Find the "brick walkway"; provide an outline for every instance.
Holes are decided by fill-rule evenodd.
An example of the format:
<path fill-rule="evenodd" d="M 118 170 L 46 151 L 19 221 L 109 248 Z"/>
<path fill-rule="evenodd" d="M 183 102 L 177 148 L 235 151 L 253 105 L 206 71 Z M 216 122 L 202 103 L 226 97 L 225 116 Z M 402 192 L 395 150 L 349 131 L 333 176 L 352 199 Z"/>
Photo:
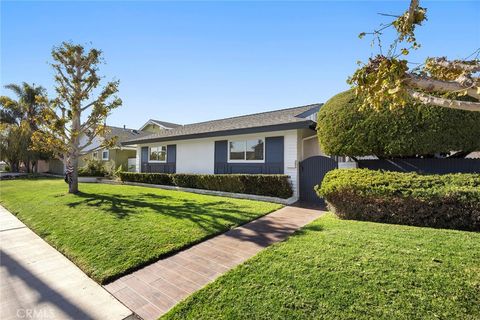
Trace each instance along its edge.
<path fill-rule="evenodd" d="M 232 268 L 243 262 L 271 244 L 285 239 L 296 230 L 322 215 L 322 211 L 291 207 L 285 207 L 277 211 L 211 239 L 196 245 L 175 255 L 159 261 L 106 285 L 105 288 L 139 316 L 146 320 L 156 319 L 165 313 L 176 304 Z"/>

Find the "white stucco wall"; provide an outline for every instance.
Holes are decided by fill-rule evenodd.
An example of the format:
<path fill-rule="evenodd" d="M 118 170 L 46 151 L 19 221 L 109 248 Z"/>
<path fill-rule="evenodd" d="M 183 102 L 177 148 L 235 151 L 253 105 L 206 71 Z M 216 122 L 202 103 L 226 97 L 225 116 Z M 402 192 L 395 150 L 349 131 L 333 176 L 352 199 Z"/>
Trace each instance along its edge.
<path fill-rule="evenodd" d="M 103 138 L 97 136 L 93 139 L 92 144 L 91 144 L 83 150 L 83 153 L 86 153 L 92 150 L 96 149 L 102 144 L 103 140 Z M 82 134 L 79 139 L 79 143 L 81 147 L 82 146 L 84 145 L 88 142 L 88 138 L 86 135 Z"/>
<path fill-rule="evenodd" d="M 315 135 L 311 138 L 307 139 L 303 139 L 302 145 L 303 149 L 302 156 L 301 160 L 303 160 L 313 156 L 324 155 L 324 154 L 321 150 L 319 144 L 318 139 Z"/>
<path fill-rule="evenodd" d="M 298 179 L 298 154 L 299 150 L 298 145 L 298 133 L 296 130 L 292 130 L 285 133 L 284 138 L 284 173 L 290 176 L 295 197 L 298 197 L 299 182 Z"/>
<path fill-rule="evenodd" d="M 209 174 L 214 174 L 214 148 L 215 140 L 209 139 L 196 139 L 194 140 L 190 140 L 180 141 L 176 143 L 176 169 L 177 173 Z"/>
<path fill-rule="evenodd" d="M 294 192 L 294 196 L 298 196 L 298 160 L 301 155 L 301 135 L 298 134 L 299 130 L 288 130 L 244 135 L 222 136 L 209 138 L 172 141 L 158 143 L 144 144 L 137 146 L 136 166 L 138 171 L 140 170 L 141 146 L 176 145 L 176 173 L 214 174 L 214 155 L 215 141 L 224 140 L 237 140 L 284 136 L 284 173 L 290 176 Z"/>
<path fill-rule="evenodd" d="M 136 158 L 135 167 L 136 165 L 135 171 L 137 172 L 141 172 L 141 146 L 137 146 L 136 149 Z"/>

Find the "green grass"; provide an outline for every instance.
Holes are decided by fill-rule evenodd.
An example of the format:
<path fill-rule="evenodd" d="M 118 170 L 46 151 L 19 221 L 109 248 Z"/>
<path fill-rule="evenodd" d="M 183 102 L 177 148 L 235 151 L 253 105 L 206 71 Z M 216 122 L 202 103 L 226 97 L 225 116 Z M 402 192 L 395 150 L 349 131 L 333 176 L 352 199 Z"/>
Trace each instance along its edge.
<path fill-rule="evenodd" d="M 41 179 L 33 180 L 0 181 L 0 203 L 14 214 L 37 233 L 69 258 L 96 281 L 103 283 L 176 251 L 280 208 L 279 204 L 201 195 L 189 193 L 134 186 L 95 184 L 80 184 L 81 193 L 73 195 L 67 193 L 67 185 L 60 179 Z"/>
<path fill-rule="evenodd" d="M 480 319 L 480 234 L 469 232 L 339 220 L 331 213 L 311 223 L 286 241 L 272 246 L 225 275 L 179 304 L 166 315 L 165 319 L 475 319 Z"/>

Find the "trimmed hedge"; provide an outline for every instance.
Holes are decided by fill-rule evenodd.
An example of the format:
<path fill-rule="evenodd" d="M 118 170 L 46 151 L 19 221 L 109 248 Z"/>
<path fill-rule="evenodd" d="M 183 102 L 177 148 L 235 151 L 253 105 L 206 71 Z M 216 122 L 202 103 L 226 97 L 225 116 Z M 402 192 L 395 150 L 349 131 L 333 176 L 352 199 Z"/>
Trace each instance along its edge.
<path fill-rule="evenodd" d="M 480 175 L 473 174 L 422 175 L 415 173 L 387 172 L 364 169 L 354 169 L 352 170 L 334 170 L 327 173 L 321 185 L 314 187 L 318 195 L 326 200 L 331 210 L 335 212 L 340 218 L 349 219 L 440 228 L 480 231 Z"/>
<path fill-rule="evenodd" d="M 161 173 L 142 173 L 124 172 L 120 172 L 119 175 L 121 180 L 124 181 L 143 183 L 152 184 L 167 185 L 172 186 L 174 185 L 173 178 L 171 174 Z"/>
<path fill-rule="evenodd" d="M 291 184 L 287 175 L 242 174 L 177 174 L 155 173 L 143 173 L 121 172 L 120 179 L 124 181 L 174 186 L 218 191 L 266 196 L 284 198 L 288 198 L 292 196 L 293 192 Z"/>
<path fill-rule="evenodd" d="M 480 150 L 480 112 L 472 112 L 419 104 L 413 104 L 406 107 L 390 110 L 387 106 L 381 110 L 366 109 L 360 110 L 359 103 L 352 89 L 336 95 L 329 100 L 323 105 L 318 114 L 317 129 L 318 137 L 323 151 L 329 154 L 341 156 L 363 156 L 376 155 L 380 157 L 414 157 L 418 155 L 432 155 L 439 152 L 449 152 L 453 150 L 466 152 Z"/>

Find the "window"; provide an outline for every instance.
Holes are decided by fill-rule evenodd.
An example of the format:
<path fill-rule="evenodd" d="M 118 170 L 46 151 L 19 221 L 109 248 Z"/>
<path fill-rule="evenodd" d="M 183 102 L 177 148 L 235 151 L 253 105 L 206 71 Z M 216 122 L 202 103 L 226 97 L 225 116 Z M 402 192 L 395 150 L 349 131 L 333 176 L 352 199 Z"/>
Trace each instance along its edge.
<path fill-rule="evenodd" d="M 96 152 L 93 152 L 93 158 L 96 159 L 98 158 L 98 152 L 94 151 Z"/>
<path fill-rule="evenodd" d="M 149 157 L 149 161 L 152 162 L 166 162 L 167 154 L 166 146 L 159 146 L 155 147 L 150 147 Z"/>
<path fill-rule="evenodd" d="M 229 141 L 229 161 L 233 162 L 240 161 L 245 162 L 249 161 L 264 162 L 264 139 L 251 139 L 253 140 Z"/>
<path fill-rule="evenodd" d="M 106 149 L 102 151 L 102 160 L 109 160 L 109 150 L 106 150 Z"/>

